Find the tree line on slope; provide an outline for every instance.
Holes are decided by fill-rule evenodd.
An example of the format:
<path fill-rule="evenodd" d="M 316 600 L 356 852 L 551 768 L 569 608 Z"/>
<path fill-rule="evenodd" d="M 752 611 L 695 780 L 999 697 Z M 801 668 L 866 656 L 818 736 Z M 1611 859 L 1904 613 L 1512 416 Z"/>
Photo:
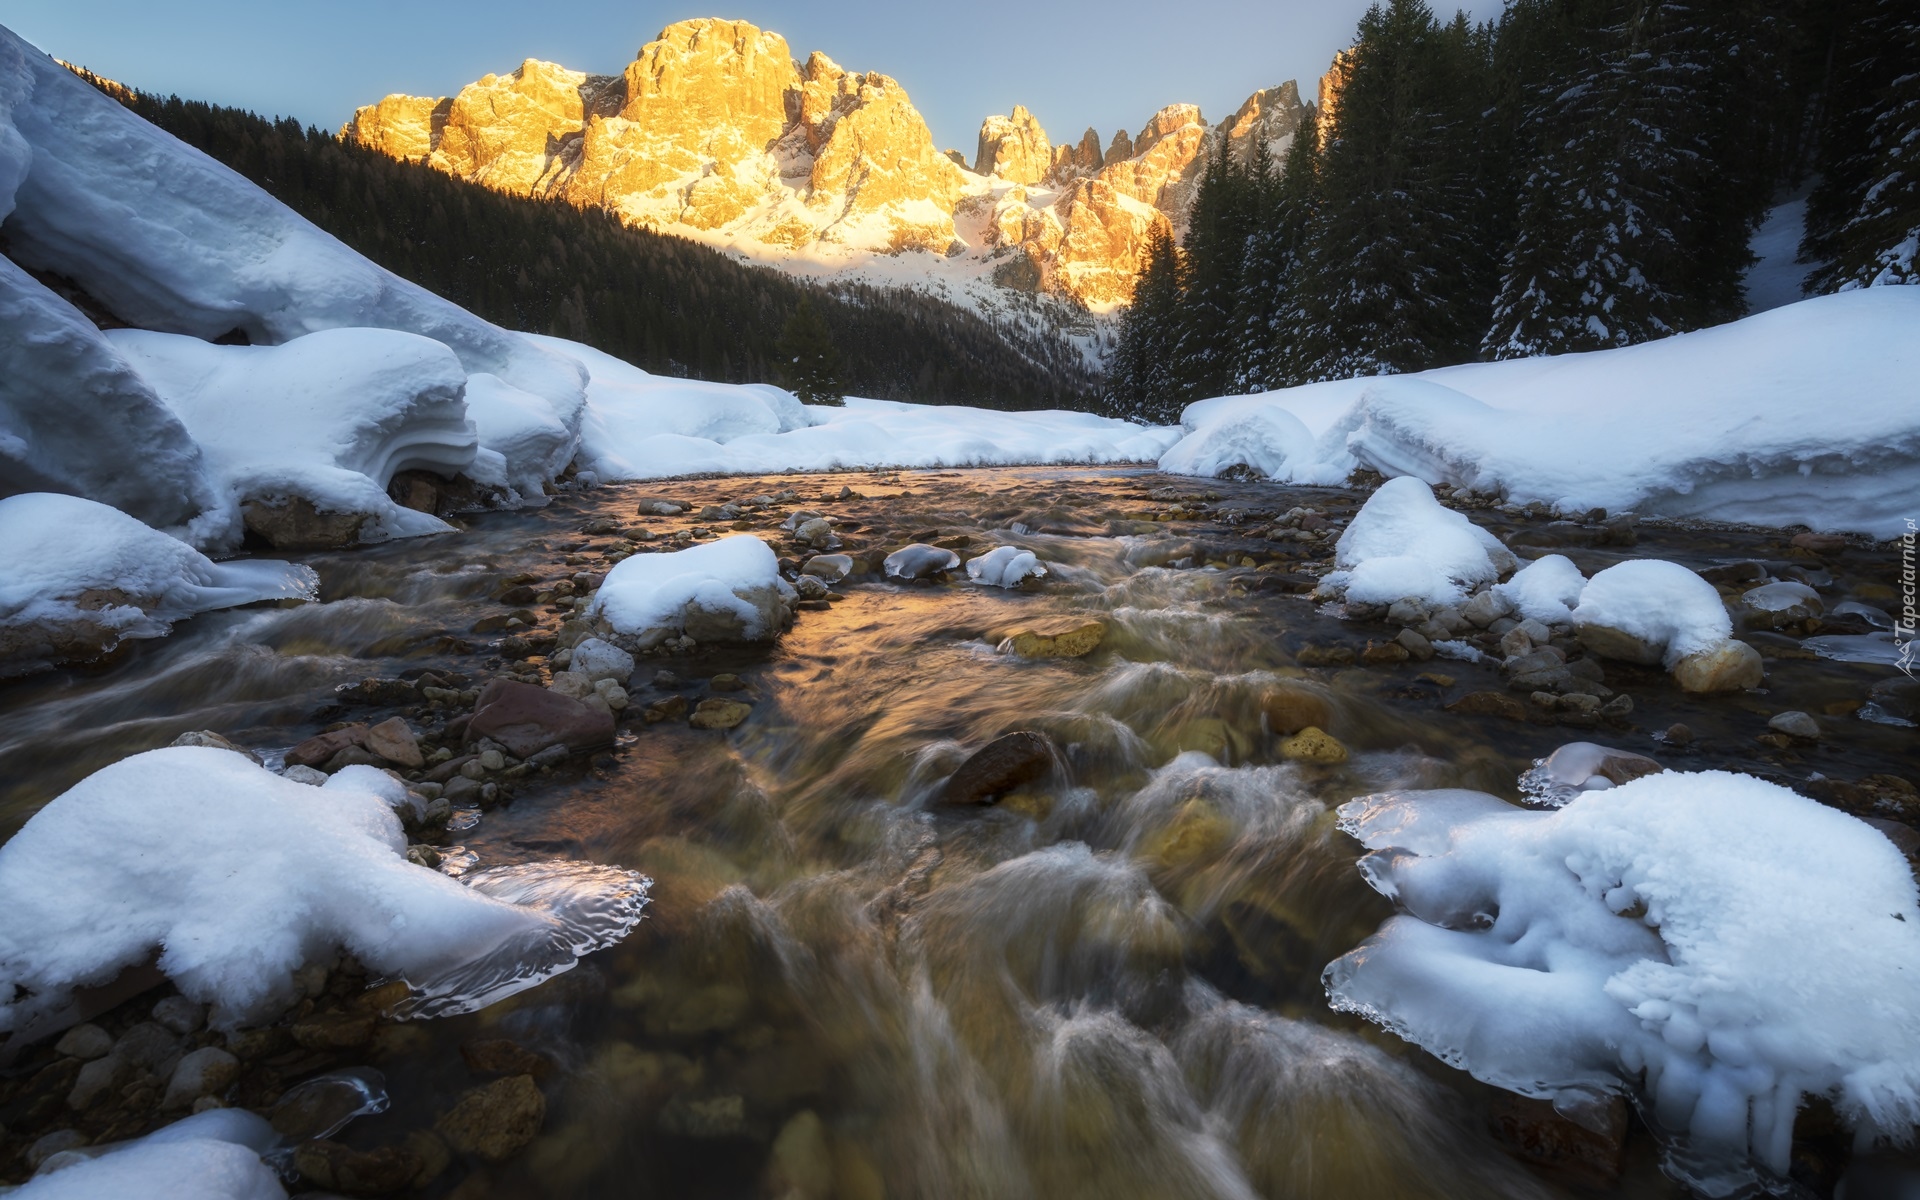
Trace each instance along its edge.
<path fill-rule="evenodd" d="M 1110 403 L 1119 411 L 1170 422 L 1189 401 L 1357 375 L 1409 372 L 1446 364 L 1618 347 L 1730 320 L 1746 313 L 1742 282 L 1751 234 L 1779 196 L 1814 175 L 1804 253 L 1812 292 L 1915 281 L 1920 196 L 1920 5 L 1892 0 L 1511 0 L 1498 21 L 1475 26 L 1462 14 L 1443 24 L 1423 0 L 1390 0 L 1369 10 L 1332 72 L 1333 114 L 1310 114 L 1280 163 L 1258 154 L 1240 165 L 1219 154 L 1206 164 L 1182 247 L 1162 236 L 1150 249 L 1109 366 Z"/>
<path fill-rule="evenodd" d="M 287 118 L 271 121 L 243 110 L 144 94 L 80 72 L 137 114 L 241 174 L 375 263 L 507 328 L 558 335 L 589 345 L 655 373 L 725 382 L 785 382 L 782 339 L 803 303 L 823 322 L 837 358 L 837 384 L 823 389 L 873 397 L 1005 409 L 1095 406 L 1099 376 L 1068 341 L 1029 324 L 992 319 L 912 290 L 853 284 L 822 286 L 745 264 L 687 239 L 625 226 L 609 214 L 556 201 L 509 196 L 356 146 Z"/>

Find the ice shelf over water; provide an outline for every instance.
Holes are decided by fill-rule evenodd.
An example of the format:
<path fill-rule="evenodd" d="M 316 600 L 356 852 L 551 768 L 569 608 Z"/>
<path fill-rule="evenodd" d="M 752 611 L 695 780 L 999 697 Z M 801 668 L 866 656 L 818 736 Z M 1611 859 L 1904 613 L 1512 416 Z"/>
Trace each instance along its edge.
<path fill-rule="evenodd" d="M 1861 1134 L 1903 1138 L 1920 1118 L 1920 902 L 1908 864 L 1886 836 L 1867 824 L 1772 783 L 1726 772 L 1664 773 L 1576 795 L 1558 811 L 1529 811 L 1468 791 L 1386 793 L 1353 800 L 1339 810 L 1341 825 L 1373 852 L 1360 861 L 1363 876 L 1400 909 L 1371 939 L 1327 968 L 1325 980 L 1334 1006 L 1361 1013 L 1483 1081 L 1576 1107 L 1597 1091 L 1637 1091 L 1673 1145 L 1675 1167 L 1710 1194 L 1724 1194 L 1748 1177 L 1748 1162 L 1786 1171 L 1795 1112 L 1808 1095 L 1828 1095 L 1845 1121 Z"/>
<path fill-rule="evenodd" d="M 38 811 L 0 853 L 0 1030 L 25 1030 L 55 1017 L 76 988 L 105 983 L 151 956 L 187 997 L 212 1005 L 211 1023 L 223 1029 L 272 1015 L 292 999 L 296 969 L 344 949 L 374 973 L 406 979 L 416 991 L 407 1011 L 423 1016 L 468 1011 L 570 968 L 579 955 L 622 939 L 640 919 L 648 882 L 628 872 L 578 863 L 570 874 L 546 863 L 535 874 L 477 875 L 475 887 L 410 862 L 394 806 L 407 800 L 404 785 L 372 767 L 345 767 L 320 788 L 279 777 L 231 750 L 179 746 L 139 754 L 97 771 Z"/>
<path fill-rule="evenodd" d="M 1880 287 L 1805 300 L 1717 327 L 1620 349 L 1442 368 L 1405 376 L 1365 377 L 1196 402 L 1183 413 L 1184 438 L 1159 459 L 1162 470 L 1208 476 L 1246 465 L 1280 481 L 1338 483 L 1357 467 L 1503 493 L 1516 502 L 1545 501 L 1567 510 L 1607 510 L 1861 532 L 1888 539 L 1904 531 L 1901 510 L 1889 498 L 1920 493 L 1920 288 Z"/>

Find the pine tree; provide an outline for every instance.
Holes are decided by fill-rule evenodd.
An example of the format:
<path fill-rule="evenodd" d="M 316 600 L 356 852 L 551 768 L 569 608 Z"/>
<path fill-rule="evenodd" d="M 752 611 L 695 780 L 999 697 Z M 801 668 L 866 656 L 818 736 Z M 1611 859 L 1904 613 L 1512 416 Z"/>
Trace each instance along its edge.
<path fill-rule="evenodd" d="M 1482 60 L 1485 46 L 1463 19 L 1441 28 L 1423 0 L 1391 0 L 1363 16 L 1354 48 L 1338 65 L 1340 108 L 1321 153 L 1319 213 L 1308 238 L 1301 277 L 1300 315 L 1291 351 L 1295 375 L 1315 379 L 1411 371 L 1471 358 L 1487 296 L 1473 202 L 1480 188 L 1480 162 L 1470 139 L 1472 119 L 1483 109 L 1490 77 Z"/>
<path fill-rule="evenodd" d="M 1175 369 L 1180 317 L 1182 265 L 1169 230 L 1162 224 L 1151 235 L 1131 304 L 1124 313 L 1109 375 L 1110 407 L 1118 414 L 1151 423 L 1176 423 L 1185 402 Z"/>
<path fill-rule="evenodd" d="M 1230 392 L 1235 378 L 1236 330 L 1232 321 L 1246 261 L 1247 243 L 1254 220 L 1251 176 L 1233 163 L 1224 138 L 1210 152 L 1189 216 L 1188 232 L 1181 259 L 1183 264 L 1178 334 L 1173 347 L 1170 369 L 1174 392 L 1183 403 Z"/>
<path fill-rule="evenodd" d="M 840 381 L 840 355 L 834 345 L 829 328 L 808 297 L 803 297 L 794 308 L 783 326 L 777 346 L 782 383 L 804 403 L 837 406 L 844 406 L 844 389 Z"/>
<path fill-rule="evenodd" d="M 1812 291 L 1837 291 L 1869 286 L 1920 283 L 1920 15 L 1909 0 L 1858 0 L 1842 18 L 1820 157 L 1821 181 L 1810 197 L 1803 257 L 1823 261 L 1808 280 Z"/>

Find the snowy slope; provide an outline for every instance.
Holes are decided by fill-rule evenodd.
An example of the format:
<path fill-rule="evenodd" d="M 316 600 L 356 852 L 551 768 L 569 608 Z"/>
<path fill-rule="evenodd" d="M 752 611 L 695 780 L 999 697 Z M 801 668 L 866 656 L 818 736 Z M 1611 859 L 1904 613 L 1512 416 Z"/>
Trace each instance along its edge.
<path fill-rule="evenodd" d="M 1572 511 L 1594 508 L 1782 526 L 1794 524 L 1892 537 L 1904 529 L 1898 499 L 1920 493 L 1920 290 L 1880 288 L 1806 300 L 1719 327 L 1617 350 L 1451 367 L 1406 376 L 1355 378 L 1266 393 L 1201 400 L 1183 413 L 1186 436 L 1160 459 L 1163 470 L 1210 476 L 1242 463 L 1277 479 L 1330 484 L 1358 467 L 1504 493 L 1515 502 L 1546 501 Z"/>
<path fill-rule="evenodd" d="M 788 470 L 1152 461 L 1175 441 L 1181 431 L 1063 410 L 1006 412 L 958 406 L 936 406 L 850 397 L 844 407 L 803 406 L 788 392 L 766 385 L 727 385 L 653 375 L 592 348 L 543 335 L 533 340 L 578 359 L 589 371 L 589 413 L 583 426 L 580 463 L 604 481 L 638 480 L 696 473 L 764 474 Z"/>
<path fill-rule="evenodd" d="M 216 548 L 239 537 L 231 502 L 251 496 L 297 495 L 335 512 L 356 492 L 377 533 L 417 532 L 381 494 L 391 473 L 411 465 L 451 472 L 473 468 L 475 457 L 462 394 L 469 374 L 488 376 L 479 410 L 482 457 L 475 477 L 523 489 L 566 466 L 583 414 L 585 373 L 578 365 L 379 268 L 228 169 L 147 123 L 0 27 L 0 219 L 6 220 L 8 262 L 0 270 L 0 460 L 0 493 L 54 487 L 108 502 Z M 324 431 L 315 415 L 384 368 L 350 361 L 376 342 L 321 342 L 304 351 L 262 349 L 353 329 L 410 334 L 448 367 L 450 392 L 397 422 L 374 418 L 383 451 L 361 443 L 372 426 L 349 432 L 353 416 Z M 20 267 L 67 278 L 121 321 L 148 332 L 104 339 L 79 312 L 27 275 Z M 300 464 L 336 472 L 321 481 Z M 252 346 L 205 346 L 216 339 Z"/>

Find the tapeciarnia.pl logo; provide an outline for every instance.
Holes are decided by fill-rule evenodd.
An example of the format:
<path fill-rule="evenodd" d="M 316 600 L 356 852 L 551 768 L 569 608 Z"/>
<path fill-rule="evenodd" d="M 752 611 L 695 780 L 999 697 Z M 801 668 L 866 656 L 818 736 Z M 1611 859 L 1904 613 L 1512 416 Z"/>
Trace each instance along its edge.
<path fill-rule="evenodd" d="M 1912 518 L 1906 518 L 1906 529 L 1901 538 L 1901 561 L 1900 574 L 1901 608 L 1895 623 L 1895 640 L 1899 653 L 1896 665 L 1910 678 L 1916 678 L 1916 627 L 1920 625 L 1920 589 L 1916 582 L 1916 521 Z"/>

